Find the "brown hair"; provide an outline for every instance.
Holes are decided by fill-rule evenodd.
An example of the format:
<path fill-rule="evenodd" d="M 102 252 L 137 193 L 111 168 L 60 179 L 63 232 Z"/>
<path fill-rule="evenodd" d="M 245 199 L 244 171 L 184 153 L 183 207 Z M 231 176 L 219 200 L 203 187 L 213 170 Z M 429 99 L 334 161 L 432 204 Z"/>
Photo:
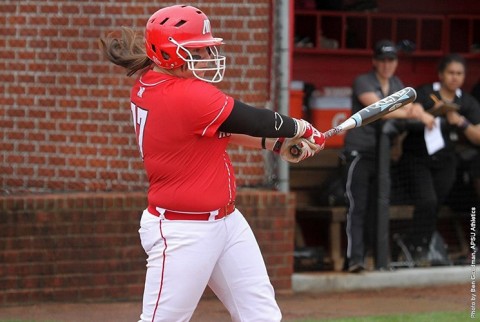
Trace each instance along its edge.
<path fill-rule="evenodd" d="M 123 26 L 121 33 L 121 38 L 115 37 L 115 33 L 111 33 L 105 38 L 100 38 L 100 48 L 107 59 L 113 63 L 126 69 L 127 71 L 127 76 L 131 76 L 140 71 L 142 73 L 147 69 L 151 67 L 153 63 L 147 56 L 145 52 L 144 41 L 143 37 L 139 36 L 136 32 L 129 28 Z"/>

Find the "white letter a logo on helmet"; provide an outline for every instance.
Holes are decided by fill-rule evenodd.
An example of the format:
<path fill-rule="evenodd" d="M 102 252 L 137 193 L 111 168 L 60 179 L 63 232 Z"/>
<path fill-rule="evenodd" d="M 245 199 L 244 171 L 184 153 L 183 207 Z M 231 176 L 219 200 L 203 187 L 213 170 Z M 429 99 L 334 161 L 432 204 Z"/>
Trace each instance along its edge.
<path fill-rule="evenodd" d="M 204 20 L 203 29 L 203 34 L 211 33 L 211 29 L 210 22 L 207 18 L 207 20 Z"/>

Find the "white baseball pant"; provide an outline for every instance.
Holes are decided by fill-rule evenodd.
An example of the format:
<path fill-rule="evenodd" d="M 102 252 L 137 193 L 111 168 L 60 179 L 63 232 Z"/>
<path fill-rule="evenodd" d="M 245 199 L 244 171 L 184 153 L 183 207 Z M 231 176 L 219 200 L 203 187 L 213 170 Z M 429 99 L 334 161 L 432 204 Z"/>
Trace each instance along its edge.
<path fill-rule="evenodd" d="M 189 321 L 207 285 L 211 288 L 230 313 L 232 321 L 265 322 L 281 321 L 281 313 L 275 299 L 274 291 L 269 279 L 263 258 L 251 228 L 241 213 L 237 210 L 228 216 L 215 221 L 190 221 L 161 219 L 145 210 L 142 215 L 139 233 L 142 245 L 148 257 L 141 321 L 157 322 L 162 321 L 174 322 Z"/>

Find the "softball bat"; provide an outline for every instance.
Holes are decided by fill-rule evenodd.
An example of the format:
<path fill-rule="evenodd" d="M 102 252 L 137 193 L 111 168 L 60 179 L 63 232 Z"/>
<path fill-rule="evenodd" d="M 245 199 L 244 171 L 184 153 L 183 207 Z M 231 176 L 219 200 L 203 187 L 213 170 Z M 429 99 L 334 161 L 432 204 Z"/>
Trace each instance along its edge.
<path fill-rule="evenodd" d="M 348 130 L 366 125 L 375 121 L 387 114 L 392 112 L 403 106 L 407 105 L 415 100 L 417 96 L 416 92 L 412 87 L 407 87 L 390 95 L 364 108 L 351 116 L 346 120 L 337 126 L 328 130 L 324 134 L 326 139 L 333 136 Z M 301 148 L 295 145 L 290 148 L 290 152 L 293 156 L 297 156 L 301 154 Z"/>

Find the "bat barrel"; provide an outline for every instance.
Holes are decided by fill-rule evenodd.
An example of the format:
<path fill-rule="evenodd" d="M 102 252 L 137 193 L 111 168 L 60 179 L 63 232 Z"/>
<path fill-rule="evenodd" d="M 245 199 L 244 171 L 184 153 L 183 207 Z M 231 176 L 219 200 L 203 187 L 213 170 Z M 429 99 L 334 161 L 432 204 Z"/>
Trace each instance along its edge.
<path fill-rule="evenodd" d="M 366 107 L 352 115 L 352 116 L 339 125 L 329 130 L 324 133 L 325 137 L 328 138 L 350 129 L 366 125 L 397 109 L 414 101 L 417 96 L 416 91 L 411 87 L 407 87 L 382 99 Z M 297 156 L 301 154 L 301 148 L 297 146 L 292 146 L 291 153 L 293 156 Z"/>
<path fill-rule="evenodd" d="M 373 104 L 366 107 L 354 114 L 351 118 L 355 119 L 357 123 L 356 128 L 362 125 L 366 125 L 399 108 L 412 102 L 416 99 L 416 92 L 412 87 L 407 87 L 382 99 Z"/>

